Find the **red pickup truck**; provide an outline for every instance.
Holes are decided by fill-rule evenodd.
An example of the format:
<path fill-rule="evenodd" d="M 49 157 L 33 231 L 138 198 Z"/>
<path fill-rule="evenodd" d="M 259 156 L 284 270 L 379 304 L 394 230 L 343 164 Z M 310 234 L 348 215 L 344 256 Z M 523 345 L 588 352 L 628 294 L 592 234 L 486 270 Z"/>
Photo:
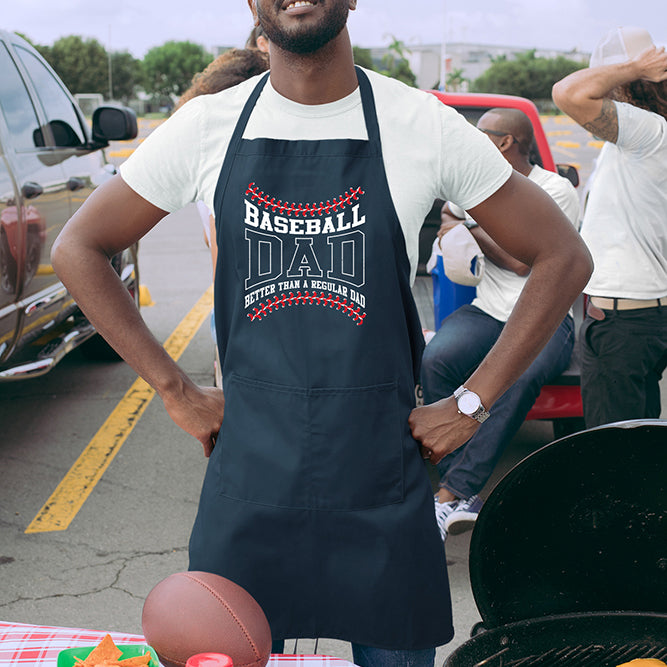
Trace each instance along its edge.
<path fill-rule="evenodd" d="M 578 172 L 573 166 L 555 164 L 536 106 L 530 100 L 514 96 L 494 94 L 454 93 L 435 91 L 429 91 L 444 103 L 454 108 L 474 124 L 488 110 L 496 107 L 520 109 L 529 117 L 533 126 L 535 139 L 531 153 L 531 161 L 548 170 L 555 171 L 570 179 L 575 187 L 579 184 Z M 552 420 L 554 436 L 558 438 L 584 428 L 579 378 L 579 357 L 576 344 L 569 367 L 554 383 L 544 387 L 526 419 Z M 435 325 L 438 329 L 442 321 L 453 309 L 474 299 L 474 288 L 454 284 L 448 280 L 440 263 L 432 273 L 434 302 Z M 436 201 L 424 225 L 420 239 L 419 271 L 424 274 L 426 264 L 431 252 L 432 244 L 440 225 L 440 209 L 443 202 Z M 584 299 L 583 294 L 574 304 L 575 331 L 578 331 L 584 315 Z"/>

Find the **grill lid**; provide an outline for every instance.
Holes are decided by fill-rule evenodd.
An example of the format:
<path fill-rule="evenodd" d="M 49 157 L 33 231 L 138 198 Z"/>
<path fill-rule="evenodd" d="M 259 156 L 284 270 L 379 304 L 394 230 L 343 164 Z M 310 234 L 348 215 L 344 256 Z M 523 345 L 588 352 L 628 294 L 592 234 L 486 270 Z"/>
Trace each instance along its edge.
<path fill-rule="evenodd" d="M 545 446 L 519 463 L 498 484 L 480 511 L 470 544 L 470 573 L 475 602 L 488 629 L 521 620 L 575 612 L 632 611 L 667 612 L 667 421 L 639 420 L 618 423 L 574 434 Z"/>

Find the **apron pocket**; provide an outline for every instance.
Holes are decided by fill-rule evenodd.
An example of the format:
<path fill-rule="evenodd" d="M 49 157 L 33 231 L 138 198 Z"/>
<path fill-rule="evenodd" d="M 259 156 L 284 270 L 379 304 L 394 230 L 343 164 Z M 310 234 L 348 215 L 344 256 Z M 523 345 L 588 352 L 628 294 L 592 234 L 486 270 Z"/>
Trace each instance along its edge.
<path fill-rule="evenodd" d="M 232 375 L 225 381 L 226 407 L 221 436 L 216 447 L 221 446 L 218 461 L 221 494 L 236 499 L 287 508 L 333 510 L 352 510 L 376 507 L 402 501 L 404 496 L 402 440 L 407 429 L 407 411 L 403 416 L 399 406 L 396 382 L 364 387 L 313 389 L 289 387 Z"/>
<path fill-rule="evenodd" d="M 356 510 L 396 503 L 403 501 L 403 431 L 407 429 L 408 411 L 401 417 L 396 382 L 364 387 L 348 387 L 337 389 L 312 389 L 309 398 L 310 437 L 309 456 L 310 506 L 318 509 L 341 510 Z"/>

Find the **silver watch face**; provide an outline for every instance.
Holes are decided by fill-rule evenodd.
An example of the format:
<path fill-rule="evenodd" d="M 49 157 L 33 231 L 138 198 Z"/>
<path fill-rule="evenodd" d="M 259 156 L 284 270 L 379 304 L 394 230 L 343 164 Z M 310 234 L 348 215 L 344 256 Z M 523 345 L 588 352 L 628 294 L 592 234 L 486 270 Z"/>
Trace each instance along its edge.
<path fill-rule="evenodd" d="M 467 415 L 471 415 L 481 406 L 481 401 L 478 395 L 472 392 L 465 392 L 458 398 L 458 407 L 461 412 Z"/>

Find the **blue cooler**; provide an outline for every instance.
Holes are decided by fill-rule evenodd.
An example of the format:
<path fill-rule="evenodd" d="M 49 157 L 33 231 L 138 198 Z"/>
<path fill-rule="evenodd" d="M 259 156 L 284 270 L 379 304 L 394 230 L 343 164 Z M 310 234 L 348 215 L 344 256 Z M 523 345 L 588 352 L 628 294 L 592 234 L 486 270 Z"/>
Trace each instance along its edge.
<path fill-rule="evenodd" d="M 431 273 L 433 284 L 434 318 L 435 326 L 436 330 L 439 329 L 442 322 L 448 315 L 461 306 L 472 302 L 476 295 L 476 287 L 462 285 L 452 282 L 445 274 L 442 256 L 438 256 L 436 264 Z"/>

